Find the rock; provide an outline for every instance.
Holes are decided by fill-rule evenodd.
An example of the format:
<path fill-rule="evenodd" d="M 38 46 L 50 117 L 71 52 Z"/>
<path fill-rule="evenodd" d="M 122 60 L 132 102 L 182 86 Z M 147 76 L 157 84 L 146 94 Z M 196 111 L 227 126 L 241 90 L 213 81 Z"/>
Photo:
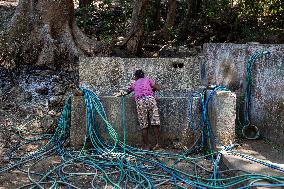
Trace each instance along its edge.
<path fill-rule="evenodd" d="M 54 132 L 56 128 L 57 119 L 59 118 L 56 117 L 56 113 L 54 111 L 54 115 L 47 115 L 42 118 L 41 122 L 41 126 L 45 132 L 50 133 L 54 133 Z"/>
<path fill-rule="evenodd" d="M 65 94 L 67 88 L 66 85 L 61 84 L 57 84 L 52 88 L 51 93 L 56 96 L 57 96 Z"/>
<path fill-rule="evenodd" d="M 52 82 L 56 82 L 60 81 L 61 77 L 57 75 L 53 75 L 51 80 Z"/>
<path fill-rule="evenodd" d="M 41 88 L 37 88 L 36 87 L 35 92 L 41 95 L 48 95 L 49 93 L 49 91 L 47 87 L 39 87 Z"/>
<path fill-rule="evenodd" d="M 4 119 L 2 119 L 0 123 L 0 129 L 1 127 L 0 134 L 0 153 L 9 143 L 10 145 L 11 140 L 10 142 L 11 130 L 10 132 L 9 127 L 11 127 L 10 122 L 8 120 Z"/>
<path fill-rule="evenodd" d="M 48 106 L 51 110 L 52 109 L 62 103 L 64 99 L 64 96 L 62 95 L 58 96 L 53 96 L 48 99 Z"/>
<path fill-rule="evenodd" d="M 17 95 L 17 100 L 20 101 L 24 101 L 28 102 L 32 101 L 32 94 L 33 93 L 29 92 L 22 90 L 21 93 L 19 93 L 18 97 Z"/>
<path fill-rule="evenodd" d="M 6 95 L 8 97 L 9 101 L 11 101 L 15 102 L 15 100 L 20 102 L 24 101 L 28 101 L 28 102 L 32 100 L 32 96 L 31 92 L 26 91 L 19 86 L 17 85 L 15 85 L 15 86 L 11 88 L 11 90 L 7 92 L 3 92 L 3 90 L 0 91 L 2 91 L 2 95 L 1 96 L 3 95 L 4 96 Z"/>
<path fill-rule="evenodd" d="M 30 92 L 26 92 L 24 95 L 25 100 L 29 102 L 32 100 L 32 94 Z"/>
<path fill-rule="evenodd" d="M 44 116 L 41 122 L 41 124 L 44 128 L 48 128 L 52 126 L 54 123 L 54 119 L 49 115 L 45 115 L 47 116 Z"/>

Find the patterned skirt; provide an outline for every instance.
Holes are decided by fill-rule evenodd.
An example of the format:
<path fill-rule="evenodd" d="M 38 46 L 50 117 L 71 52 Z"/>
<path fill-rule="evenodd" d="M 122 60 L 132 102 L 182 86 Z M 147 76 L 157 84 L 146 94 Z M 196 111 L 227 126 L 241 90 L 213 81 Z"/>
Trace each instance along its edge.
<path fill-rule="evenodd" d="M 151 96 L 145 96 L 138 98 L 136 101 L 138 118 L 140 126 L 140 130 L 141 129 L 147 128 L 150 125 L 156 126 L 160 125 L 160 118 L 157 106 L 157 103 L 155 98 Z"/>

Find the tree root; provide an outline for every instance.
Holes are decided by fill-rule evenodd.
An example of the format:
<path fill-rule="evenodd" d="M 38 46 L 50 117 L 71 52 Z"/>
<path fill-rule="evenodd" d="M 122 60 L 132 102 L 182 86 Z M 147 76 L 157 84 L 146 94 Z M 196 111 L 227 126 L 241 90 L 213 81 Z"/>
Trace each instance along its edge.
<path fill-rule="evenodd" d="M 36 64 L 39 65 L 47 65 L 52 63 L 53 61 L 54 63 L 54 51 L 56 48 L 54 41 L 50 33 L 50 26 L 46 24 L 45 24 L 42 29 L 42 36 L 44 44 L 43 49 L 42 48 L 40 55 L 39 53 L 38 59 Z"/>

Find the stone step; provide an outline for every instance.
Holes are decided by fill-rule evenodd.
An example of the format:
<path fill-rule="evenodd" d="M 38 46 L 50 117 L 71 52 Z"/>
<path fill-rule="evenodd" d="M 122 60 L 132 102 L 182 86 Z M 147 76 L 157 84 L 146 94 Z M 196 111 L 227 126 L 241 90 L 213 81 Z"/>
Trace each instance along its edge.
<path fill-rule="evenodd" d="M 260 141 L 247 141 L 245 145 L 245 147 L 241 147 L 236 150 L 237 154 L 238 153 L 244 154 L 262 161 L 279 167 L 284 170 L 284 158 L 282 152 L 280 152 L 276 150 L 271 148 L 271 146 L 267 144 L 263 141 L 259 140 Z M 274 169 L 271 168 L 256 162 L 250 160 L 245 158 L 238 155 L 234 155 L 230 153 L 224 153 L 222 157 L 223 162 L 227 168 L 232 169 L 236 169 L 246 171 L 251 173 L 255 173 L 272 176 L 284 176 L 284 172 Z M 257 184 L 270 184 L 270 183 L 262 181 L 260 182 L 255 183 Z M 272 188 L 270 187 L 254 187 L 257 188 L 261 189 L 268 188 Z M 279 189 L 284 187 L 272 187 Z"/>

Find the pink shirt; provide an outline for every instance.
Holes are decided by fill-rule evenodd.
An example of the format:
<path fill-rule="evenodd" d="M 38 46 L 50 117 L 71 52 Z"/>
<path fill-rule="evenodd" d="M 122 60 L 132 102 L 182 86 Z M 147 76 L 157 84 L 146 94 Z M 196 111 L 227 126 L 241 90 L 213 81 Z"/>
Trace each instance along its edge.
<path fill-rule="evenodd" d="M 146 96 L 153 96 L 154 98 L 154 93 L 152 89 L 155 83 L 154 80 L 147 78 L 141 78 L 132 83 L 132 84 L 128 89 L 129 93 L 130 92 L 134 91 L 135 96 L 134 94 L 135 100 L 136 100 L 141 97 Z"/>

